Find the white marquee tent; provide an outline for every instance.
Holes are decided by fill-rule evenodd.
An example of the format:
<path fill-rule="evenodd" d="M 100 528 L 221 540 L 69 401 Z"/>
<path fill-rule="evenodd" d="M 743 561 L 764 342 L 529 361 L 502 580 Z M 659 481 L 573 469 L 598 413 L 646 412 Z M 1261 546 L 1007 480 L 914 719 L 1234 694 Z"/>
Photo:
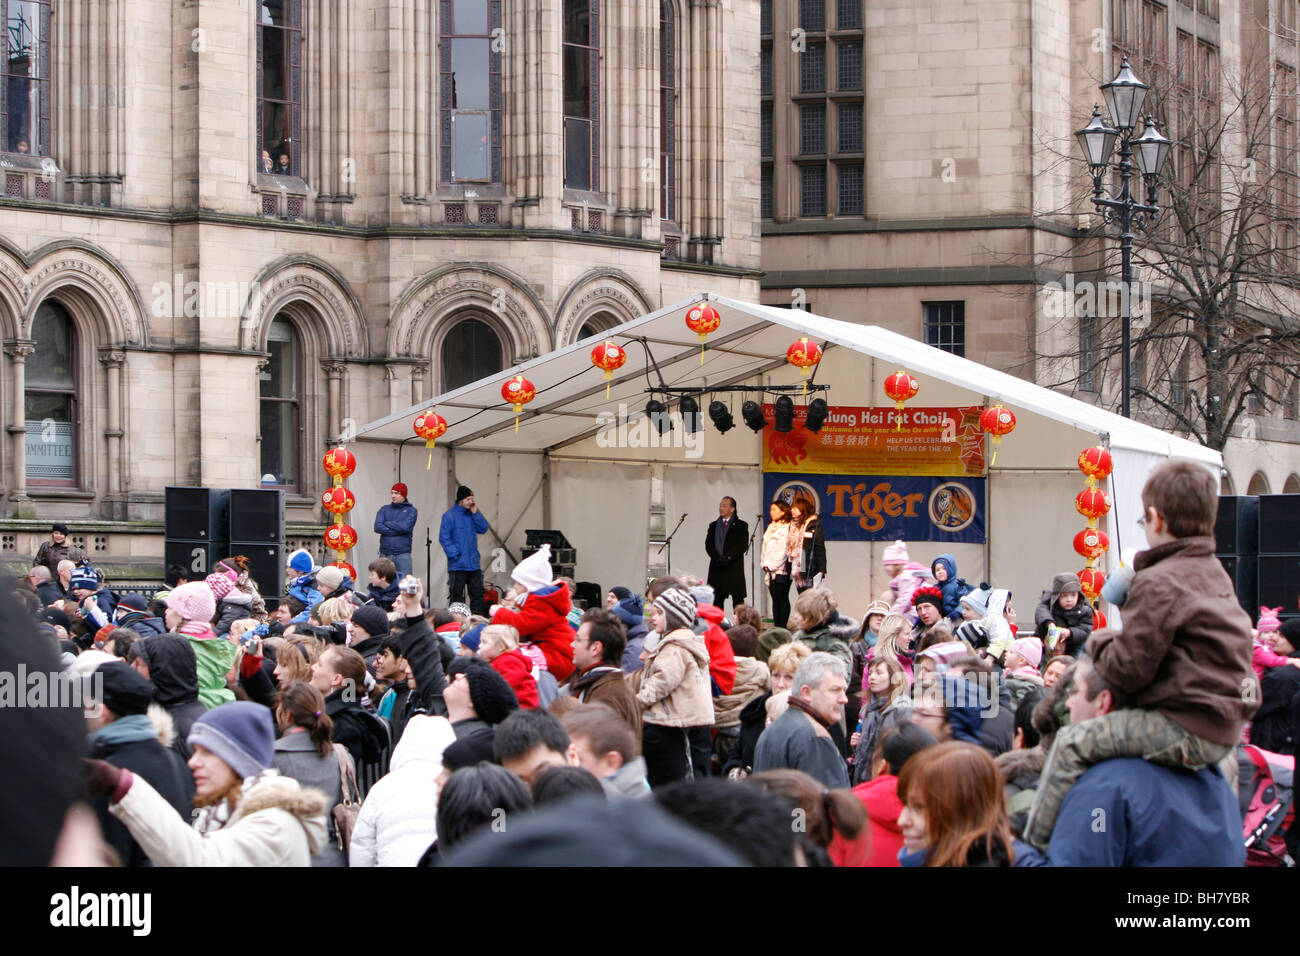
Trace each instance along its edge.
<path fill-rule="evenodd" d="M 1120 550 L 1146 546 L 1138 526 L 1140 489 L 1153 464 L 1167 457 L 1193 458 L 1220 473 L 1222 457 L 1210 449 L 881 328 L 705 294 L 655 311 L 623 325 L 365 425 L 350 448 L 358 458 L 358 471 L 348 482 L 359 502 L 351 517 L 360 534 L 356 565 L 378 552 L 372 517 L 394 481 L 404 480 L 420 513 L 414 548 L 415 573 L 426 575 L 425 542 L 432 539 L 432 595 L 445 594 L 445 561 L 437 542 L 439 521 L 459 483 L 472 487 L 493 531 L 479 539 L 486 579 L 505 585 L 528 528 L 558 528 L 577 550 L 577 579 L 640 589 L 664 535 L 683 513 L 687 516 L 672 544 L 672 569 L 705 574 L 704 538 L 722 495 L 733 495 L 752 530 L 766 515 L 761 468 L 761 438 L 740 423 L 740 396 L 729 396 L 738 426 L 723 436 L 707 422 L 696 435 L 684 436 L 681 422 L 661 439 L 644 423 L 645 389 L 660 382 L 679 387 L 799 383 L 800 373 L 784 361 L 787 347 L 800 336 L 828 344 L 815 381 L 832 386 L 824 396 L 832 406 L 886 406 L 881 382 L 898 368 L 908 370 L 921 385 L 911 407 L 1004 404 L 1017 415 L 1017 428 L 1003 443 L 988 477 L 986 507 L 987 544 L 911 543 L 911 557 L 925 564 L 944 551 L 955 554 L 961 577 L 1012 588 L 1021 620 L 1028 618 L 1053 573 L 1083 567 L 1070 542 L 1085 523 L 1072 501 L 1085 482 L 1074 461 L 1082 449 L 1107 440 L 1116 465 L 1110 488 L 1116 505 L 1103 526 L 1111 535 L 1113 565 Z M 888 582 L 878 560 L 887 541 L 828 542 L 828 584 L 854 618 Z M 707 298 L 723 316 L 704 353 L 682 319 L 690 305 Z M 411 428 L 414 417 L 425 408 L 436 408 L 449 422 L 426 471 L 427 452 Z M 590 360 L 591 348 L 605 338 L 624 346 L 629 356 L 609 388 Z M 518 419 L 501 397 L 501 385 L 520 372 L 536 386 L 537 396 Z M 622 405 L 630 427 L 598 434 Z M 761 571 L 751 577 L 751 593 L 763 593 Z"/>

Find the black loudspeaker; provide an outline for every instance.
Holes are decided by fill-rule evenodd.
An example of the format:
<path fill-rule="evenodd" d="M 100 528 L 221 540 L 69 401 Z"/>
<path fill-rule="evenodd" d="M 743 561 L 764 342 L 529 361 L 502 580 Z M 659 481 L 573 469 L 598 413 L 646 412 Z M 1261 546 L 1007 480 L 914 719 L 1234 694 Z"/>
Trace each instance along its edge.
<path fill-rule="evenodd" d="M 1281 606 L 1283 615 L 1297 611 L 1297 602 L 1300 597 L 1300 553 L 1286 555 L 1261 555 L 1259 559 L 1258 580 L 1258 602 L 1260 606 L 1276 607 Z"/>
<path fill-rule="evenodd" d="M 1300 554 L 1300 494 L 1259 495 L 1258 540 L 1259 553 L 1286 554 Z"/>
<path fill-rule="evenodd" d="M 184 568 L 188 581 L 201 581 L 210 574 L 214 565 L 229 553 L 225 541 L 181 540 L 168 537 L 165 541 L 165 564 L 169 566 L 174 564 Z"/>
<path fill-rule="evenodd" d="M 229 493 L 229 540 L 241 542 L 259 542 L 276 545 L 282 542 L 284 537 L 284 493 L 282 489 L 231 489 Z"/>
<path fill-rule="evenodd" d="M 284 595 L 284 581 L 285 553 L 282 545 L 259 542 L 244 542 L 232 541 L 227 548 L 226 554 L 218 557 L 245 555 L 249 560 L 249 573 L 268 605 L 268 610 L 274 610 L 272 602 Z"/>
<path fill-rule="evenodd" d="M 1219 555 L 1218 558 L 1228 575 L 1233 581 L 1236 595 L 1241 606 L 1251 617 L 1252 622 L 1258 618 L 1258 603 L 1259 558 L 1253 555 L 1240 556 L 1234 555 Z"/>
<path fill-rule="evenodd" d="M 1216 553 L 1220 555 L 1247 555 L 1257 553 L 1260 533 L 1260 498 L 1253 496 L 1221 496 L 1218 501 L 1218 511 L 1214 531 L 1216 542 Z"/>
<path fill-rule="evenodd" d="M 585 609 L 604 608 L 604 596 L 599 584 L 595 582 L 584 581 L 576 583 L 576 592 L 575 601 Z"/>
<path fill-rule="evenodd" d="M 189 541 L 217 541 L 227 538 L 228 511 L 230 494 L 228 489 L 172 486 L 165 488 L 165 538 Z"/>

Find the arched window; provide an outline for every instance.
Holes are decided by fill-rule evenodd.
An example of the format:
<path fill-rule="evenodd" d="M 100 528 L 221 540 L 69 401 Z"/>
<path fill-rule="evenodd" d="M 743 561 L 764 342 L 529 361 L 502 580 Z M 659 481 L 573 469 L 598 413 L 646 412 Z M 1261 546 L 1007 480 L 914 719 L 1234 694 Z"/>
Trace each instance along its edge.
<path fill-rule="evenodd" d="M 1285 482 L 1282 490 L 1284 494 L 1291 494 L 1300 493 L 1300 476 L 1294 473 L 1289 475 Z"/>
<path fill-rule="evenodd" d="M 25 417 L 26 478 L 31 485 L 75 487 L 77 480 L 76 431 L 78 420 L 76 351 L 77 341 L 75 327 L 67 311 L 56 302 L 48 301 L 40 305 L 33 321 L 32 332 L 36 350 L 25 361 Z"/>
<path fill-rule="evenodd" d="M 468 318 L 459 322 L 449 330 L 442 344 L 442 392 L 448 392 L 501 371 L 504 367 L 501 342 L 497 335 L 489 325 L 477 319 Z"/>
<path fill-rule="evenodd" d="M 441 178 L 443 182 L 501 182 L 502 52 L 501 36 L 502 0 L 442 0 L 440 21 L 441 120 Z"/>
<path fill-rule="evenodd" d="M 268 335 L 267 350 L 270 354 L 267 366 L 260 372 L 260 419 L 262 484 L 297 489 L 301 455 L 300 384 L 302 380 L 301 348 L 296 331 L 288 319 L 278 316 L 271 324 Z"/>
<path fill-rule="evenodd" d="M 0 23 L 4 28 L 4 59 L 0 63 L 0 149 L 10 152 L 40 156 L 50 156 L 51 54 L 50 0 L 0 0 Z"/>
<path fill-rule="evenodd" d="M 301 0 L 255 0 L 254 9 L 257 13 L 258 124 L 257 169 L 262 173 L 302 176 L 300 141 L 302 90 L 301 85 Z"/>
<path fill-rule="evenodd" d="M 612 313 L 605 311 L 594 314 L 585 321 L 578 334 L 577 339 L 581 340 L 590 337 L 597 336 L 620 324 L 619 319 Z"/>
<path fill-rule="evenodd" d="M 1270 486 L 1266 475 L 1261 472 L 1257 472 L 1252 476 L 1247 489 L 1246 494 L 1250 496 L 1263 495 L 1271 494 Z"/>
<path fill-rule="evenodd" d="M 599 0 L 564 0 L 563 73 L 565 155 L 565 187 L 570 189 L 599 190 Z"/>
<path fill-rule="evenodd" d="M 660 191 L 660 219 L 670 221 L 675 221 L 675 143 L 676 133 L 675 112 L 676 96 L 675 67 L 675 27 L 672 0 L 661 0 L 660 37 L 661 54 L 660 67 L 661 145 Z"/>

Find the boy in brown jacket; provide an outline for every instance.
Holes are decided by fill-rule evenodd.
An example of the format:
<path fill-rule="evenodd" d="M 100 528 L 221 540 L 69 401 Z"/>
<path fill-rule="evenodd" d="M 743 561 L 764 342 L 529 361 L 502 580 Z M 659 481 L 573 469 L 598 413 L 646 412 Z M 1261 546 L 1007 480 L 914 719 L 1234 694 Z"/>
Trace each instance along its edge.
<path fill-rule="evenodd" d="M 1136 556 L 1130 591 L 1123 605 L 1123 632 L 1104 630 L 1091 635 L 1085 649 L 1101 679 L 1128 698 L 1123 709 L 1061 730 L 1049 755 L 1025 830 L 1025 842 L 1045 851 L 1066 792 L 1090 765 L 1120 757 L 1140 757 L 1160 765 L 1198 770 L 1232 755 L 1246 722 L 1257 707 L 1258 683 L 1251 665 L 1251 622 L 1237 601 L 1233 584 L 1215 556 L 1213 532 L 1217 508 L 1217 480 L 1205 466 L 1174 458 L 1156 466 L 1142 490 L 1144 528 L 1150 547 Z"/>

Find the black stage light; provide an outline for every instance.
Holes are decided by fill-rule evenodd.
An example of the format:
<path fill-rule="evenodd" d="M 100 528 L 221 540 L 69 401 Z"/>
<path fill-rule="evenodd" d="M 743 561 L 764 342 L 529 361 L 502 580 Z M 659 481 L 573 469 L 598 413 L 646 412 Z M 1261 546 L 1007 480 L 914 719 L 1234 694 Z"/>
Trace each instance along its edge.
<path fill-rule="evenodd" d="M 679 405 L 683 420 L 686 434 L 702 431 L 703 427 L 700 421 L 700 414 L 698 402 L 694 397 L 687 395 L 681 398 Z"/>
<path fill-rule="evenodd" d="M 645 410 L 646 415 L 654 426 L 656 426 L 660 435 L 672 429 L 672 422 L 664 404 L 653 397 L 647 404 Z"/>
<path fill-rule="evenodd" d="M 815 433 L 819 432 L 823 426 L 829 414 L 828 406 L 825 400 L 818 398 L 810 402 L 808 406 L 805 425 L 808 431 Z"/>
<path fill-rule="evenodd" d="M 719 433 L 724 434 L 735 425 L 733 417 L 726 405 L 720 401 L 716 400 L 710 403 L 708 411 L 712 421 Z"/>
<path fill-rule="evenodd" d="M 750 400 L 744 402 L 742 406 L 742 417 L 745 424 L 755 432 L 761 432 L 767 425 L 766 419 L 764 418 L 761 406 L 757 402 Z"/>
<path fill-rule="evenodd" d="M 774 427 L 777 432 L 787 433 L 793 430 L 795 409 L 793 400 L 787 395 L 781 395 L 774 401 Z"/>

